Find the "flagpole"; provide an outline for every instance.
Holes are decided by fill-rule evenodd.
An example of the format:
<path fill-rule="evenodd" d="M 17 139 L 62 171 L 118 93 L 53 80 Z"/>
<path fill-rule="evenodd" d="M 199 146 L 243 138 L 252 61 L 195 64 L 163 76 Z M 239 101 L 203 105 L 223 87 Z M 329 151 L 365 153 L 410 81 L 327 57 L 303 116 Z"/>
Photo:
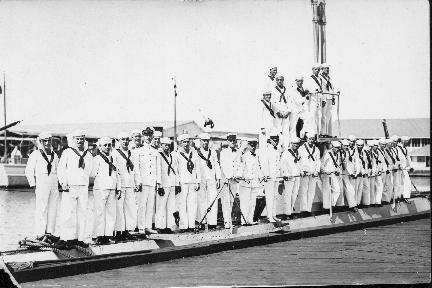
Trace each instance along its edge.
<path fill-rule="evenodd" d="M 3 74 L 3 89 L 4 107 L 4 126 L 8 125 L 7 124 L 6 109 L 6 93 L 5 76 L 5 71 Z M 4 160 L 6 163 L 7 157 L 7 128 L 4 133 L 4 144 L 5 148 L 4 151 Z"/>
<path fill-rule="evenodd" d="M 177 137 L 177 133 L 176 116 L 176 102 L 177 94 L 176 87 L 177 89 L 176 82 L 176 78 L 175 76 L 173 77 L 174 83 L 174 138 L 173 136 L 174 149 L 178 148 L 177 147 L 176 143 Z"/>

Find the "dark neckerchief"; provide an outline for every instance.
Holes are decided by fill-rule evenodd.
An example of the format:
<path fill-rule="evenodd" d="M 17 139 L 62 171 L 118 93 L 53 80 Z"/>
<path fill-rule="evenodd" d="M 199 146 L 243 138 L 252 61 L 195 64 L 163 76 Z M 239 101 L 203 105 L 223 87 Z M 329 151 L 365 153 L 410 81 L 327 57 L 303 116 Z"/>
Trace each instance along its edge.
<path fill-rule="evenodd" d="M 335 168 L 339 168 L 339 167 L 338 163 L 337 165 L 338 155 L 336 155 L 336 159 L 334 158 L 333 153 L 332 151 L 329 151 L 329 154 L 335 167 Z"/>
<path fill-rule="evenodd" d="M 271 102 L 269 107 L 269 103 L 268 103 L 263 99 L 261 99 L 261 101 L 265 107 L 269 112 L 272 117 L 275 118 L 274 112 L 271 107 Z"/>
<path fill-rule="evenodd" d="M 388 160 L 386 158 L 382 149 L 380 148 L 377 149 L 379 153 L 381 153 L 382 156 L 386 164 L 387 167 L 389 164 Z"/>
<path fill-rule="evenodd" d="M 276 90 L 281 94 L 280 97 L 279 102 L 281 102 L 283 100 L 286 105 L 287 101 L 285 95 L 286 89 L 285 85 L 283 88 L 283 92 L 279 87 L 280 86 L 275 86 Z"/>
<path fill-rule="evenodd" d="M 398 156 L 398 151 L 397 147 L 393 148 L 394 150 L 393 151 L 395 152 L 393 152 L 397 161 L 400 161 L 399 154 Z"/>
<path fill-rule="evenodd" d="M 230 146 L 231 151 L 233 152 L 237 152 L 237 149 L 235 148 L 231 148 Z"/>
<path fill-rule="evenodd" d="M 288 152 L 294 157 L 294 163 L 298 163 L 296 162 L 300 161 L 301 157 L 299 157 L 298 152 L 298 150 L 297 150 L 294 152 L 291 147 L 289 150 L 288 148 Z"/>
<path fill-rule="evenodd" d="M 368 169 L 372 169 L 372 161 L 371 156 L 369 151 L 368 153 L 367 149 L 365 152 L 368 163 Z"/>
<path fill-rule="evenodd" d="M 98 155 L 101 156 L 102 159 L 108 164 L 109 168 L 109 176 L 113 175 L 112 174 L 112 171 L 116 171 L 116 168 L 114 164 L 113 165 L 113 161 L 112 156 L 108 156 L 110 157 L 108 160 L 108 158 L 104 153 L 100 152 L 98 152 Z"/>
<path fill-rule="evenodd" d="M 398 146 L 403 154 L 404 154 L 405 158 L 407 155 L 407 148 L 402 146 Z"/>
<path fill-rule="evenodd" d="M 71 150 L 75 152 L 75 153 L 79 158 L 78 168 L 82 168 L 83 169 L 85 168 L 85 164 L 84 160 L 86 155 L 88 151 L 89 150 L 85 150 L 82 155 L 74 148 L 73 147 L 69 147 Z"/>
<path fill-rule="evenodd" d="M 179 151 L 179 152 L 187 161 L 187 170 L 192 174 L 194 167 L 194 165 L 192 161 L 191 162 L 192 156 L 192 151 L 189 152 L 189 157 L 186 157 L 186 156 L 183 152 Z"/>
<path fill-rule="evenodd" d="M 381 161 L 379 159 L 378 151 L 374 152 L 376 151 L 372 151 L 372 154 L 373 158 L 377 164 L 381 163 Z"/>
<path fill-rule="evenodd" d="M 322 89 L 322 85 L 316 76 L 312 74 L 311 76 L 317 84 L 319 87 L 321 91 Z"/>
<path fill-rule="evenodd" d="M 349 149 L 348 151 L 349 161 L 352 162 L 353 161 L 353 157 L 355 153 L 355 147 L 354 149 L 353 147 L 352 152 L 351 154 Z"/>
<path fill-rule="evenodd" d="M 315 151 L 315 145 L 313 145 L 313 148 L 311 153 L 310 151 L 307 143 L 305 143 L 305 146 L 306 150 L 309 155 L 308 154 L 308 159 L 313 159 L 311 160 L 315 161 L 315 159 L 313 155 Z"/>
<path fill-rule="evenodd" d="M 359 156 L 359 157 L 362 163 L 362 165 L 364 169 L 366 168 L 366 164 L 364 159 L 363 158 L 362 151 L 359 147 L 358 150 L 357 149 Z"/>
<path fill-rule="evenodd" d="M 197 149 L 197 153 L 200 157 L 201 158 L 205 161 L 208 168 L 211 169 L 212 169 L 212 164 L 210 160 L 211 154 L 211 149 L 209 149 L 208 157 L 207 158 L 202 154 L 201 149 Z"/>
<path fill-rule="evenodd" d="M 330 77 L 329 75 L 321 74 L 322 76 L 326 81 L 326 88 L 329 92 L 330 89 L 333 89 L 332 85 L 330 81 Z"/>
<path fill-rule="evenodd" d="M 134 167 L 134 166 L 131 160 L 130 161 L 131 152 L 132 151 L 128 150 L 128 155 L 127 157 L 121 149 L 117 149 L 118 153 L 126 160 L 126 167 L 128 172 L 133 171 Z"/>
<path fill-rule="evenodd" d="M 393 156 L 393 151 L 391 149 L 390 147 L 390 149 L 386 149 L 387 154 L 389 155 L 394 165 L 395 163 L 396 165 L 396 161 L 395 158 Z"/>
<path fill-rule="evenodd" d="M 170 160 L 169 162 L 166 156 L 163 152 L 159 152 L 161 156 L 164 160 L 168 166 L 168 170 L 167 173 L 169 177 L 171 170 L 175 176 L 175 172 L 172 166 L 172 155 L 170 153 L 168 154 L 170 158 Z"/>
<path fill-rule="evenodd" d="M 47 163 L 47 169 L 48 175 L 50 175 L 52 168 L 52 163 L 54 159 L 54 153 L 52 149 L 50 155 L 51 157 L 49 161 L 48 158 L 45 152 L 43 151 L 45 150 L 39 149 L 40 152 L 42 156 L 45 160 Z"/>

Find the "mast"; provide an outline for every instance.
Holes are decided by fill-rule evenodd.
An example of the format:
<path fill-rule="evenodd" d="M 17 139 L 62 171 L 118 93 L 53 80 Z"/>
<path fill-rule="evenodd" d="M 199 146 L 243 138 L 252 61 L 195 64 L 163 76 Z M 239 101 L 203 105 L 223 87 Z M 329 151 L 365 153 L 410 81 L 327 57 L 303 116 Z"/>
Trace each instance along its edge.
<path fill-rule="evenodd" d="M 176 87 L 177 89 L 176 82 L 176 77 L 173 77 L 174 83 L 174 133 L 173 137 L 174 149 L 175 149 L 177 145 L 176 146 L 177 133 L 176 116 L 176 102 L 177 94 Z"/>
<path fill-rule="evenodd" d="M 317 63 L 326 63 L 326 31 L 325 27 L 326 23 L 325 10 L 325 0 L 311 0 L 313 16 L 312 22 L 313 22 L 314 49 L 314 61 Z"/>

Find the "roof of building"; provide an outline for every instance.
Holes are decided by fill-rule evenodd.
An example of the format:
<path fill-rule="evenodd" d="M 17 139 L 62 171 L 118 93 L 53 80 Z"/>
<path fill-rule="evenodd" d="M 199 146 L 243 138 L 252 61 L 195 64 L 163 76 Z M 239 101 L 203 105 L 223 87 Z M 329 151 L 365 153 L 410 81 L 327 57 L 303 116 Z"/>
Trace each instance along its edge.
<path fill-rule="evenodd" d="M 78 123 L 56 124 L 43 124 L 21 125 L 15 127 L 14 132 L 32 134 L 38 134 L 43 131 L 50 131 L 56 135 L 63 136 L 77 129 L 85 129 L 88 137 L 98 138 L 104 136 L 108 136 L 115 137 L 119 133 L 123 131 L 125 132 L 129 132 L 135 129 L 139 129 L 143 130 L 147 127 L 161 127 L 165 129 L 173 127 L 173 121 L 152 121 L 148 122 L 123 122 L 101 123 Z M 194 121 L 177 121 L 178 126 L 184 125 L 189 123 L 197 125 Z"/>
<path fill-rule="evenodd" d="M 426 145 L 418 149 L 416 149 L 411 152 L 410 151 L 410 156 L 430 156 L 430 145 Z"/>
<path fill-rule="evenodd" d="M 430 118 L 411 118 L 409 119 L 386 119 L 388 130 L 390 135 L 407 136 L 413 138 L 430 138 Z M 382 121 L 382 119 L 341 119 L 341 136 L 346 137 L 349 135 L 354 135 L 359 138 L 373 138 L 384 137 L 384 131 Z M 336 135 L 338 129 L 338 124 L 336 120 L 333 125 L 333 129 Z"/>

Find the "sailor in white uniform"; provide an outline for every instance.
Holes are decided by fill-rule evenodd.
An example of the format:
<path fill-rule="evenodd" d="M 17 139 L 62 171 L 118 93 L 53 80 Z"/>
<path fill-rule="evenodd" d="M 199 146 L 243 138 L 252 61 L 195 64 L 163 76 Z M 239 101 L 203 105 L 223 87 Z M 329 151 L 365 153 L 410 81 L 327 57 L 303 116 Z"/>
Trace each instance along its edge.
<path fill-rule="evenodd" d="M 201 179 L 200 166 L 198 162 L 198 156 L 195 150 L 191 148 L 190 139 L 189 134 L 183 134 L 178 137 L 179 147 L 174 158 L 177 162 L 178 172 L 178 176 L 181 187 L 181 191 L 176 196 L 176 203 L 179 213 L 179 227 L 181 232 L 192 231 L 195 229 L 195 224 L 197 209 L 197 192 L 200 188 Z"/>
<path fill-rule="evenodd" d="M 391 150 L 394 162 L 393 171 L 392 170 L 393 178 L 393 196 L 396 200 L 397 199 L 402 195 L 403 187 L 403 182 L 401 165 L 402 163 L 400 156 L 403 156 L 399 149 L 397 147 L 399 137 L 395 135 L 393 135 L 390 140 L 392 141 L 390 150 Z"/>
<path fill-rule="evenodd" d="M 320 75 L 322 86 L 323 92 L 328 94 L 323 94 L 323 100 L 324 106 L 323 104 L 321 115 L 322 115 L 321 128 L 321 134 L 332 136 L 332 108 L 335 102 L 335 95 L 333 95 L 335 90 L 331 79 L 329 73 L 330 65 L 326 63 L 322 63 L 322 70 Z"/>
<path fill-rule="evenodd" d="M 283 210 L 283 214 L 289 216 L 292 214 L 295 203 L 297 198 L 300 185 L 300 172 L 301 174 L 300 158 L 298 150 L 300 143 L 300 139 L 297 137 L 293 137 L 291 140 L 291 146 L 282 153 L 280 163 L 281 169 L 281 173 L 284 180 L 284 188 L 283 197 L 284 201 Z"/>
<path fill-rule="evenodd" d="M 218 209 L 217 200 L 218 190 L 221 185 L 221 171 L 216 151 L 209 147 L 210 137 L 209 133 L 202 133 L 199 135 L 200 143 L 200 148 L 196 150 L 198 157 L 198 163 L 201 176 L 201 180 L 200 189 L 197 193 L 197 204 L 198 208 L 196 220 L 200 223 L 207 223 L 210 230 L 216 228 L 217 222 L 217 213 Z M 213 204 L 209 212 L 207 212 L 212 203 Z"/>
<path fill-rule="evenodd" d="M 220 155 L 220 163 L 222 179 L 224 183 L 223 191 L 221 193 L 222 213 L 223 211 L 224 225 L 226 229 L 233 227 L 232 226 L 232 221 L 231 216 L 234 200 L 233 196 L 236 195 L 238 187 L 238 182 L 236 182 L 234 178 L 239 168 L 241 153 L 237 147 L 237 137 L 235 133 L 230 133 L 225 136 L 228 142 L 228 147 L 221 150 Z"/>
<path fill-rule="evenodd" d="M 35 226 L 34 224 L 36 239 L 39 240 L 44 240 L 45 236 L 55 235 L 56 216 L 57 210 L 57 205 L 59 194 L 58 188 L 57 169 L 59 161 L 57 154 L 53 151 L 52 144 L 52 136 L 50 132 L 41 132 L 38 137 L 38 150 L 33 151 L 29 157 L 25 171 L 26 176 L 30 187 L 35 189 L 35 194 L 36 198 L 35 203 Z"/>
<path fill-rule="evenodd" d="M 310 98 L 307 104 L 308 110 L 310 113 L 308 117 L 311 117 L 314 124 L 313 130 L 311 131 L 317 134 L 321 134 L 320 128 L 321 124 L 321 118 L 322 96 L 322 80 L 319 75 L 321 64 L 315 63 L 312 67 L 312 74 L 305 82 L 305 86 L 310 92 L 309 96 Z"/>
<path fill-rule="evenodd" d="M 350 149 L 350 143 L 346 138 L 341 141 L 342 146 L 341 157 L 342 169 L 342 181 L 343 193 L 348 203 L 349 208 L 355 211 L 357 210 L 357 204 L 355 196 L 355 186 L 357 171 L 355 156 L 355 149 Z"/>
<path fill-rule="evenodd" d="M 117 167 L 121 182 L 121 191 L 122 197 L 117 197 L 116 204 L 116 219 L 115 230 L 117 234 L 116 236 L 122 240 L 135 239 L 129 232 L 134 230 L 137 224 L 137 209 L 135 191 L 139 189 L 139 183 L 135 185 L 134 168 L 135 168 L 132 162 L 132 152 L 129 148 L 130 138 L 127 132 L 122 132 L 117 137 L 120 146 L 112 152 L 113 160 L 118 165 Z"/>
<path fill-rule="evenodd" d="M 95 208 L 95 220 L 93 230 L 93 234 L 96 238 L 96 244 L 99 245 L 111 243 L 115 243 L 113 236 L 116 220 L 116 199 L 122 199 L 121 186 L 121 181 L 118 169 L 118 164 L 114 161 L 111 150 L 112 146 L 112 139 L 108 137 L 101 137 L 97 143 L 99 150 L 98 154 L 94 157 L 91 175 L 95 179 L 93 189 Z"/>
<path fill-rule="evenodd" d="M 147 127 L 143 132 L 144 143 L 142 147 L 136 149 L 136 154 L 134 153 L 133 163 L 134 167 L 136 183 L 139 183 L 142 191 L 137 193 L 138 207 L 138 228 L 140 233 L 151 234 L 158 233 L 152 227 L 154 213 L 155 199 L 156 191 L 160 188 L 161 180 L 161 158 L 157 149 L 159 140 L 153 140 L 153 134 L 157 133 L 157 136 L 160 137 L 160 132 L 155 132 L 151 128 Z"/>
<path fill-rule="evenodd" d="M 142 137 L 141 132 L 139 129 L 135 129 L 131 131 L 131 139 L 132 141 L 130 145 L 129 149 L 133 150 L 142 146 Z"/>
<path fill-rule="evenodd" d="M 263 97 L 261 100 L 262 105 L 263 105 L 262 109 L 261 118 L 261 127 L 264 131 L 265 139 L 266 141 L 268 138 L 268 133 L 273 129 L 275 118 L 276 120 L 276 115 L 274 110 L 272 98 L 272 94 L 271 90 L 270 90 L 263 92 Z"/>
<path fill-rule="evenodd" d="M 303 88 L 303 77 L 297 77 L 295 80 L 295 84 L 291 88 L 288 95 L 290 100 L 289 102 L 291 106 L 291 112 L 289 115 L 289 122 L 290 138 L 299 137 L 304 136 L 300 134 L 304 124 L 305 113 L 307 112 L 307 107 L 306 102 L 308 101 L 308 97 L 309 91 Z"/>
<path fill-rule="evenodd" d="M 274 88 L 276 84 L 275 81 L 278 71 L 277 67 L 271 67 L 269 70 L 268 75 L 266 76 L 264 84 L 262 88 L 263 90 L 270 91 Z"/>
<path fill-rule="evenodd" d="M 313 143 L 315 136 L 314 132 L 307 132 L 306 134 L 307 140 L 299 149 L 301 175 L 300 182 L 299 194 L 300 202 L 300 212 L 311 212 L 313 200 L 315 196 L 316 190 L 316 186 L 318 179 L 318 174 L 320 170 L 320 154 L 319 150 Z"/>
<path fill-rule="evenodd" d="M 282 180 L 280 166 L 280 161 L 282 150 L 279 144 L 279 134 L 274 131 L 270 134 L 269 142 L 267 146 L 260 148 L 259 158 L 259 162 L 261 167 L 262 172 L 265 178 L 264 184 L 265 196 L 267 212 L 267 217 L 269 222 L 275 222 L 279 220 L 276 216 L 276 205 L 275 200 L 279 185 Z"/>
<path fill-rule="evenodd" d="M 88 198 L 88 193 L 89 180 L 92 169 L 93 161 L 93 157 L 89 151 L 85 148 L 85 131 L 81 130 L 75 130 L 70 136 L 68 143 L 69 147 L 63 151 L 60 159 L 57 173 L 59 182 L 63 189 L 61 205 L 60 226 L 60 240 L 57 246 L 62 247 L 66 243 L 66 248 L 70 248 L 75 244 L 88 248 L 88 239 L 86 235 L 86 221 Z"/>
<path fill-rule="evenodd" d="M 402 136 L 401 138 L 401 142 L 398 146 L 403 155 L 403 160 L 401 164 L 402 171 L 403 185 L 402 197 L 404 201 L 405 201 L 410 198 L 411 198 L 411 184 L 412 186 L 411 180 L 409 174 L 409 172 L 413 172 L 414 170 L 411 165 L 411 159 L 410 154 L 407 148 L 406 148 L 409 142 L 410 138 L 407 136 Z"/>
<path fill-rule="evenodd" d="M 325 151 L 323 156 L 321 160 L 321 169 L 322 193 L 323 209 L 330 209 L 330 205 L 335 206 L 341 192 L 340 189 L 341 185 L 340 184 L 341 163 L 340 154 L 338 150 L 341 145 L 339 141 L 332 141 L 331 144 L 332 148 Z"/>
<path fill-rule="evenodd" d="M 385 173 L 383 177 L 383 189 L 382 202 L 388 203 L 391 201 L 393 192 L 393 177 L 392 173 L 393 165 L 393 155 L 390 150 L 389 151 L 390 147 L 391 140 L 383 138 L 379 140 L 380 148 L 379 146 L 378 150 L 383 156 L 386 165 L 385 169 Z"/>
<path fill-rule="evenodd" d="M 380 206 L 381 204 L 384 185 L 383 184 L 383 179 L 385 175 L 387 168 L 383 152 L 378 148 L 379 142 L 381 140 L 375 140 L 372 144 L 372 158 L 374 165 L 374 172 L 375 174 L 374 179 L 374 183 L 375 205 Z"/>
<path fill-rule="evenodd" d="M 174 157 L 170 150 L 172 141 L 167 137 L 161 138 L 161 149 L 158 151 L 162 158 L 161 165 L 161 186 L 157 192 L 156 200 L 156 204 L 155 227 L 160 230 L 160 232 L 170 233 L 175 227 L 175 219 L 173 215 L 175 211 L 175 187 L 180 185 L 178 181 L 178 172 L 177 161 L 173 159 Z"/>
<path fill-rule="evenodd" d="M 242 226 L 243 225 L 257 224 L 253 220 L 256 202 L 256 197 L 262 189 L 261 181 L 265 178 L 264 177 L 259 161 L 257 147 L 258 139 L 249 138 L 248 141 L 248 149 L 244 151 L 240 161 L 240 166 L 237 173 L 237 177 L 239 180 L 239 187 L 240 209 L 242 214 L 241 219 Z"/>
<path fill-rule="evenodd" d="M 276 77 L 276 84 L 272 91 L 272 99 L 275 116 L 273 120 L 273 127 L 278 133 L 282 135 L 281 143 L 286 147 L 290 146 L 289 145 L 290 135 L 289 130 L 290 126 L 289 119 L 290 114 L 292 105 L 290 102 L 289 92 L 284 85 L 284 76 L 280 75 Z"/>

